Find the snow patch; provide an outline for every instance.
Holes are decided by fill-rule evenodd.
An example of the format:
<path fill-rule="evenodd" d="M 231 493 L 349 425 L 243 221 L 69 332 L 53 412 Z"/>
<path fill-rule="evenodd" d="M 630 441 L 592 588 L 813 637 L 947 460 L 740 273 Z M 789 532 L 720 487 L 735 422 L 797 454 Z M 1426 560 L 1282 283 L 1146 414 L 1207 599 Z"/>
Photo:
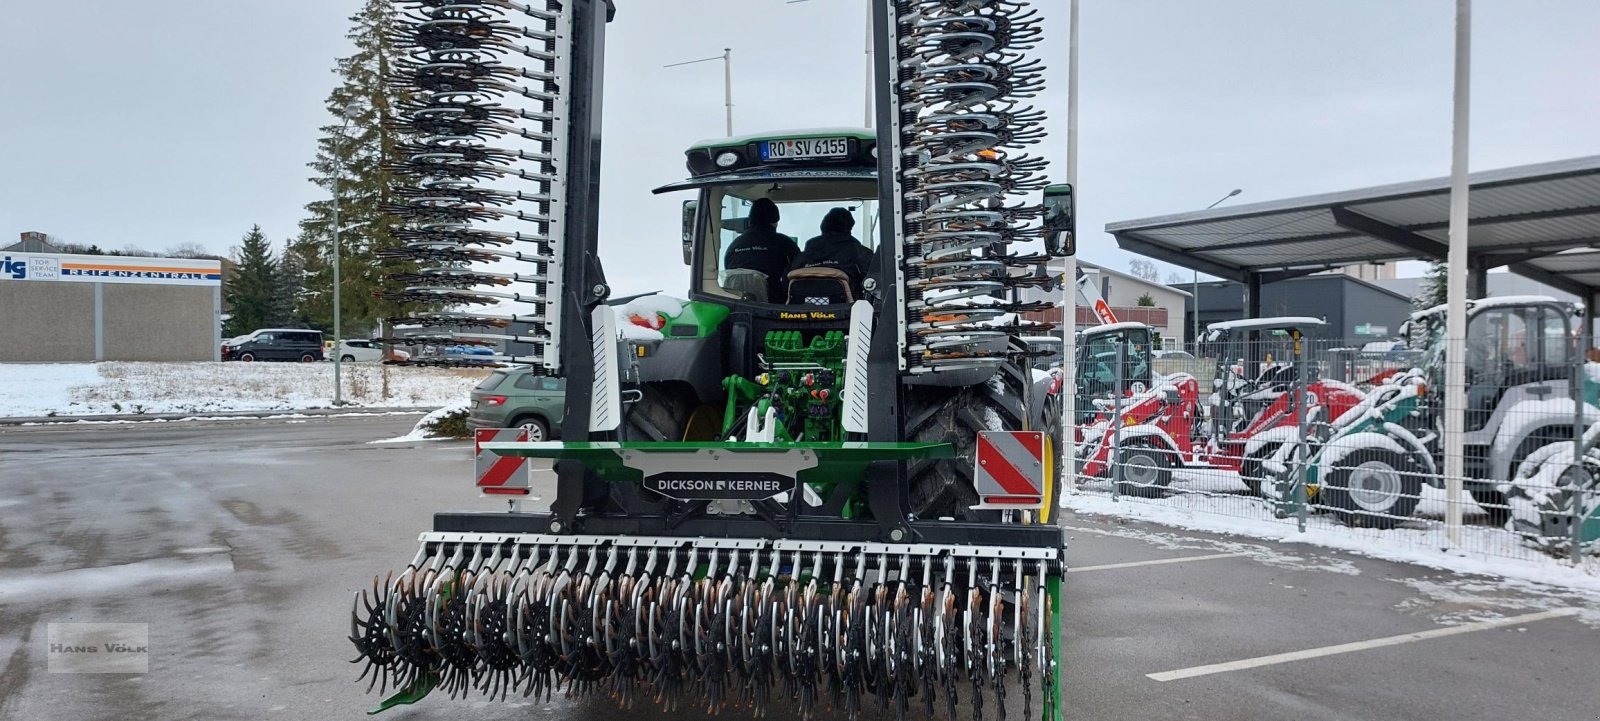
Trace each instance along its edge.
<path fill-rule="evenodd" d="M 0 417 L 24 417 L 102 415 L 133 415 L 293 410 L 331 407 L 333 366 L 329 363 L 211 363 L 107 362 L 103 363 L 0 364 L 0 388 L 24 388 L 27 392 L 0 394 Z M 462 399 L 489 372 L 485 369 L 392 368 L 373 364 L 343 364 L 344 400 L 355 406 L 439 406 Z"/>
<path fill-rule="evenodd" d="M 411 431 L 402 436 L 369 442 L 373 444 L 402 443 L 409 442 L 447 440 L 455 440 L 451 438 L 433 435 L 433 430 L 436 424 L 452 414 L 464 413 L 470 411 L 470 402 L 463 401 L 439 408 L 427 414 L 417 422 Z"/>
<path fill-rule="evenodd" d="M 1464 527 L 1462 549 L 1443 548 L 1442 530 L 1435 528 L 1400 528 L 1374 533 L 1345 528 L 1329 517 L 1310 516 L 1306 533 L 1299 532 L 1295 523 L 1265 518 L 1243 518 L 1236 515 L 1241 496 L 1182 493 L 1155 502 L 1113 501 L 1109 495 L 1081 492 L 1064 496 L 1061 507 L 1080 513 L 1142 520 L 1181 528 L 1326 547 L 1379 559 L 1412 564 L 1464 574 L 1474 574 L 1600 593 L 1600 559 L 1587 558 L 1583 565 L 1575 566 L 1568 560 L 1541 556 L 1523 546 L 1517 536 L 1498 528 Z"/>

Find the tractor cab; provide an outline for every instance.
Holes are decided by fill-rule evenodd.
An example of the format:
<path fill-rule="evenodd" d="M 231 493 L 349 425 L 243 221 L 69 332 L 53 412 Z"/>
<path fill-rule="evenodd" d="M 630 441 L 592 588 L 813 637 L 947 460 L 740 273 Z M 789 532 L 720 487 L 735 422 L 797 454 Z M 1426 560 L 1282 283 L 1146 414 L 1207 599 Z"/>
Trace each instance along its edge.
<path fill-rule="evenodd" d="M 1200 355 L 1215 358 L 1214 393 L 1211 411 L 1213 437 L 1222 437 L 1241 429 L 1293 386 L 1297 379 L 1296 353 L 1304 339 L 1303 329 L 1324 326 L 1324 320 L 1308 317 L 1273 317 L 1220 322 L 1208 325 L 1199 342 Z"/>
<path fill-rule="evenodd" d="M 1091 422 L 1100 409 L 1096 405 L 1096 401 L 1103 403 L 1114 396 L 1141 392 L 1151 387 L 1153 381 L 1152 362 L 1153 330 L 1147 325 L 1136 322 L 1120 322 L 1091 327 L 1081 332 L 1077 350 L 1077 415 L 1079 424 Z"/>
<path fill-rule="evenodd" d="M 809 241 L 824 235 L 824 221 L 830 221 L 828 241 L 852 238 L 869 254 L 878 247 L 879 191 L 877 181 L 876 137 L 870 130 L 821 129 L 781 134 L 754 135 L 697 143 L 686 152 L 691 179 L 656 189 L 656 194 L 693 189 L 698 197 L 683 202 L 683 260 L 692 267 L 691 294 L 693 299 L 735 307 L 760 319 L 779 321 L 843 320 L 851 303 L 861 297 L 866 273 L 875 270 L 850 261 L 790 272 L 797 251 L 804 251 Z M 793 242 L 764 243 L 753 255 L 761 257 L 730 266 L 729 250 L 746 233 L 772 239 L 771 230 Z M 775 223 L 765 223 L 756 207 L 765 200 L 777 209 Z M 836 252 L 829 257 L 836 259 L 848 253 Z"/>

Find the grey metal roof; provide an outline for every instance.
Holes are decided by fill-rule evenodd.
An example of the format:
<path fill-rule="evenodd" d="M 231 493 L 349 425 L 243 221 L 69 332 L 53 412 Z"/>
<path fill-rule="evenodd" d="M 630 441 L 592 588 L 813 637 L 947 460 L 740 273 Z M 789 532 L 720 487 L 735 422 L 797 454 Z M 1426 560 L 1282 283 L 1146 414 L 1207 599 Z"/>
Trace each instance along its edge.
<path fill-rule="evenodd" d="M 1382 261 L 1445 259 L 1448 245 L 1449 178 L 1435 179 L 1113 223 L 1105 227 L 1124 249 L 1233 280 L 1244 280 L 1253 273 L 1271 281 L 1343 266 Z M 1469 254 L 1484 267 L 1507 266 L 1512 271 L 1579 295 L 1600 289 L 1600 155 L 1469 174 Z"/>

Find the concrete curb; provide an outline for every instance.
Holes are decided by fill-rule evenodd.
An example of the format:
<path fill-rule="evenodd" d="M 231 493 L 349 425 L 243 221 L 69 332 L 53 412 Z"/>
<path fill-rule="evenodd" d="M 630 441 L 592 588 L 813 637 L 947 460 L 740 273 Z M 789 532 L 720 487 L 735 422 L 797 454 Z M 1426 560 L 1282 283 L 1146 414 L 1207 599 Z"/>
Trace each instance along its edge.
<path fill-rule="evenodd" d="M 83 421 L 126 421 L 135 422 L 197 420 L 212 418 L 267 418 L 291 416 L 329 416 L 351 414 L 368 414 L 372 415 L 408 413 L 424 414 L 436 409 L 432 407 L 371 407 L 347 406 L 337 408 L 286 409 L 255 411 L 228 411 L 154 414 L 66 415 L 35 417 L 10 417 L 0 418 L 0 426 L 15 426 L 29 424 L 67 424 Z"/>

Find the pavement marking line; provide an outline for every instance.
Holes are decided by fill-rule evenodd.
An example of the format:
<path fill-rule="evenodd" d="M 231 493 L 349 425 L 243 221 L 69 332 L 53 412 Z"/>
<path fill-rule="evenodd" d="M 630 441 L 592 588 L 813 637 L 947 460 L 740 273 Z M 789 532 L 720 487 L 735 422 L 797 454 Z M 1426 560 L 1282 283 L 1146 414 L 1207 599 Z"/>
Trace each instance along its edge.
<path fill-rule="evenodd" d="M 1577 615 L 1578 608 L 1564 608 L 1499 619 L 1471 623 L 1388 637 L 1336 645 L 1157 673 L 1147 674 L 1147 677 L 1159 682 L 1166 682 L 1341 654 L 1403 644 L 1556 618 Z"/>
<path fill-rule="evenodd" d="M 1191 556 L 1141 561 L 1077 567 L 1069 567 L 1067 572 L 1072 573 L 1121 569 L 1148 566 L 1186 563 L 1190 562 L 1242 557 L 1249 555 L 1241 552 L 1215 554 Z"/>

